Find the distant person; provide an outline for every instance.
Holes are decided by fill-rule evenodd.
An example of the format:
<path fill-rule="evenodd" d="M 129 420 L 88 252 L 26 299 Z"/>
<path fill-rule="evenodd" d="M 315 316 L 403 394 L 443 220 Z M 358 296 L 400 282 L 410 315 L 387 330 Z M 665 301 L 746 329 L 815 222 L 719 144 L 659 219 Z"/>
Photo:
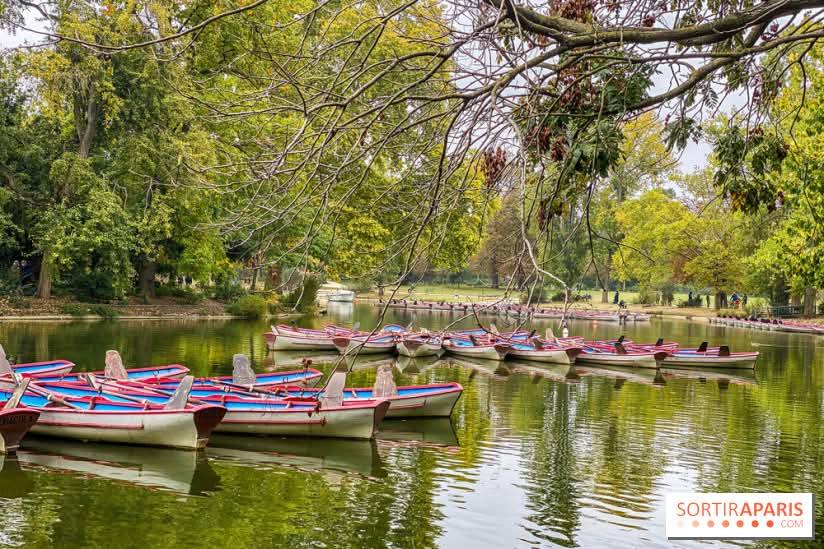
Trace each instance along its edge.
<path fill-rule="evenodd" d="M 613 304 L 618 304 L 619 302 L 619 293 L 617 290 L 614 295 L 613 302 Z"/>
<path fill-rule="evenodd" d="M 709 308 L 710 308 L 710 297 L 709 293 L 706 297 L 706 307 Z"/>
<path fill-rule="evenodd" d="M 566 320 L 563 320 L 562 325 L 562 337 L 564 338 L 568 338 L 569 336 L 569 331 L 568 326 Z"/>
<path fill-rule="evenodd" d="M 688 295 L 688 302 L 690 302 L 690 304 L 693 300 L 693 294 L 691 290 Z"/>
<path fill-rule="evenodd" d="M 733 308 L 738 308 L 739 300 L 740 299 L 737 293 L 738 292 L 734 292 L 731 297 L 731 303 L 732 301 Z"/>
<path fill-rule="evenodd" d="M 744 294 L 743 296 L 742 303 L 745 308 L 747 306 L 748 298 L 747 294 Z"/>

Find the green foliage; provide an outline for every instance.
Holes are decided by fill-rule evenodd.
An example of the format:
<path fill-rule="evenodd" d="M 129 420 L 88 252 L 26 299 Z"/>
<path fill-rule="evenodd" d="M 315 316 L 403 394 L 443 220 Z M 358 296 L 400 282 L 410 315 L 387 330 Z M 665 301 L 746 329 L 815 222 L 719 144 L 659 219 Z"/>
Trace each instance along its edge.
<path fill-rule="evenodd" d="M 320 286 L 320 282 L 318 278 L 313 276 L 305 276 L 302 281 L 302 285 L 285 296 L 283 300 L 283 304 L 298 311 L 302 312 L 310 310 L 314 308 L 317 297 L 317 293 Z"/>
<path fill-rule="evenodd" d="M 61 307 L 61 313 L 69 315 L 79 317 L 89 314 L 89 309 L 87 306 L 75 303 L 64 303 Z"/>
<path fill-rule="evenodd" d="M 262 318 L 266 316 L 268 312 L 268 303 L 264 297 L 257 295 L 247 295 L 241 297 L 226 308 L 231 315 L 242 316 L 248 318 Z"/>
<path fill-rule="evenodd" d="M 229 276 L 219 277 L 212 291 L 213 298 L 219 301 L 229 302 L 234 301 L 245 295 L 247 293 L 237 278 Z"/>
<path fill-rule="evenodd" d="M 192 305 L 196 304 L 203 300 L 203 294 L 193 288 L 187 287 L 181 287 L 163 284 L 156 289 L 156 296 L 161 297 L 175 297 L 180 303 Z"/>
<path fill-rule="evenodd" d="M 78 317 L 92 315 L 101 317 L 105 319 L 114 319 L 121 315 L 116 309 L 104 304 L 92 304 L 64 303 L 61 307 L 62 313 Z"/>
<path fill-rule="evenodd" d="M 521 293 L 519 301 L 522 304 L 533 305 L 546 302 L 548 301 L 547 291 L 543 286 L 535 288 L 529 288 L 525 291 Z"/>

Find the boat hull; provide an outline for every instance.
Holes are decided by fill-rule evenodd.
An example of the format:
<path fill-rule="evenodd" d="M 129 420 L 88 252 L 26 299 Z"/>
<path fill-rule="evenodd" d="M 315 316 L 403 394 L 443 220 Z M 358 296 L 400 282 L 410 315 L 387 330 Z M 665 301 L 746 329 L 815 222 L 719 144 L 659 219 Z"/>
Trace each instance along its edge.
<path fill-rule="evenodd" d="M 335 337 L 333 342 L 339 353 L 346 355 L 357 355 L 370 354 L 393 353 L 396 348 L 396 344 L 394 340 L 386 341 L 374 341 L 366 340 L 366 341 L 354 339 Z"/>
<path fill-rule="evenodd" d="M 580 349 L 536 349 L 528 350 L 518 349 L 516 345 L 508 354 L 508 357 L 537 362 L 571 365 L 576 362 L 576 358 L 580 353 Z"/>
<path fill-rule="evenodd" d="M 448 352 L 456 355 L 482 359 L 500 361 L 505 360 L 509 350 L 497 348 L 493 345 L 473 346 L 461 346 L 444 344 L 444 349 Z"/>
<path fill-rule="evenodd" d="M 219 406 L 206 405 L 192 408 L 180 410 L 118 411 L 77 410 L 68 408 L 39 408 L 40 418 L 30 431 L 40 435 L 99 442 L 146 445 L 188 449 L 205 448 L 211 433 L 224 417 L 225 409 Z"/>
<path fill-rule="evenodd" d="M 268 348 L 273 351 L 292 350 L 314 351 L 317 350 L 335 350 L 336 348 L 331 337 L 315 337 L 280 333 L 276 334 L 269 332 L 264 335 L 266 339 Z"/>
<path fill-rule="evenodd" d="M 14 408 L 9 410 L 0 410 L 0 454 L 12 453 L 18 449 L 23 438 L 36 423 L 41 414 L 36 410 L 24 408 Z"/>
<path fill-rule="evenodd" d="M 355 406 L 346 405 L 309 412 L 302 410 L 229 410 L 224 419 L 216 429 L 216 432 L 265 435 L 325 437 L 366 439 L 373 438 L 389 408 L 389 401 L 382 401 L 372 406 L 361 405 Z"/>
<path fill-rule="evenodd" d="M 705 356 L 697 355 L 693 356 L 685 355 L 673 355 L 669 356 L 663 360 L 663 365 L 674 368 L 681 367 L 713 368 L 734 369 L 753 369 L 758 358 L 757 354 L 753 355 L 747 354 L 739 356 L 734 355 L 730 356 L 721 356 L 713 355 Z"/>
<path fill-rule="evenodd" d="M 451 416 L 453 410 L 462 393 L 462 389 L 455 391 L 451 391 L 434 394 L 424 395 L 406 398 L 401 398 L 390 400 L 390 406 L 386 415 L 387 418 L 432 417 L 447 417 Z"/>

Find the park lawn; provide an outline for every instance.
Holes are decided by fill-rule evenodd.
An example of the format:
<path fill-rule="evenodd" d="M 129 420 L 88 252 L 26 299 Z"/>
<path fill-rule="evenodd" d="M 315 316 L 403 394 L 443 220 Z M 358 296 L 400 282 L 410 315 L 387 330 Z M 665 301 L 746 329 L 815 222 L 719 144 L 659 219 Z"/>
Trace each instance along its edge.
<path fill-rule="evenodd" d="M 498 300 L 507 296 L 506 288 L 496 288 L 461 285 L 404 285 L 399 288 L 395 295 L 395 299 L 401 299 L 425 301 L 465 302 L 476 301 L 489 301 Z M 577 292 L 582 295 L 590 294 L 592 299 L 588 302 L 584 301 L 575 303 L 575 307 L 608 309 L 613 307 L 614 291 L 609 292 L 609 303 L 601 303 L 601 289 L 588 289 Z M 636 305 L 633 309 L 646 306 L 637 303 L 639 292 L 630 291 L 624 292 L 619 291 L 619 299 L 630 305 Z M 688 293 L 675 293 L 672 308 L 676 309 L 680 302 L 686 302 L 688 298 Z M 747 300 L 749 305 L 758 306 L 768 306 L 766 298 L 756 297 L 751 297 Z M 510 291 L 508 295 L 511 301 L 518 302 L 522 293 L 515 291 Z M 377 298 L 378 294 L 376 290 L 358 294 L 360 297 Z M 391 288 L 386 288 L 383 297 L 388 299 L 391 294 Z M 648 307 L 662 307 L 659 305 L 649 305 Z M 555 302 L 556 306 L 562 302 Z M 706 296 L 701 296 L 704 301 Z"/>

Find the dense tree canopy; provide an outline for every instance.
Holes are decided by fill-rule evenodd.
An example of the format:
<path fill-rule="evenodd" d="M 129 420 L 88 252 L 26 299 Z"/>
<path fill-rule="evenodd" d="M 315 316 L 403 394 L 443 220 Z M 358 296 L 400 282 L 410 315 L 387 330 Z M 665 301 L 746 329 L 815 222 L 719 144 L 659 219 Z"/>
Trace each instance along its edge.
<path fill-rule="evenodd" d="M 399 283 L 427 272 L 462 272 L 469 264 L 491 278 L 510 277 L 518 289 L 536 283 L 571 289 L 585 280 L 607 292 L 616 278 L 652 289 L 677 282 L 721 291 L 744 286 L 775 296 L 822 285 L 819 85 L 821 74 L 822 0 L 730 2 L 560 0 L 552 3 L 371 0 L 357 3 L 256 1 L 239 5 L 152 2 L 24 2 L 0 1 L 0 24 L 9 31 L 34 31 L 43 41 L 4 55 L 0 85 L 2 97 L 1 136 L 0 248 L 5 263 L 30 266 L 40 295 L 49 296 L 52 284 L 84 289 L 94 297 L 119 297 L 136 289 L 149 296 L 157 274 L 215 281 L 231 276 L 238 266 L 266 267 L 273 281 L 286 268 L 383 283 Z M 676 155 L 693 139 L 705 139 L 714 146 L 711 174 L 698 174 L 700 193 L 676 174 Z"/>

